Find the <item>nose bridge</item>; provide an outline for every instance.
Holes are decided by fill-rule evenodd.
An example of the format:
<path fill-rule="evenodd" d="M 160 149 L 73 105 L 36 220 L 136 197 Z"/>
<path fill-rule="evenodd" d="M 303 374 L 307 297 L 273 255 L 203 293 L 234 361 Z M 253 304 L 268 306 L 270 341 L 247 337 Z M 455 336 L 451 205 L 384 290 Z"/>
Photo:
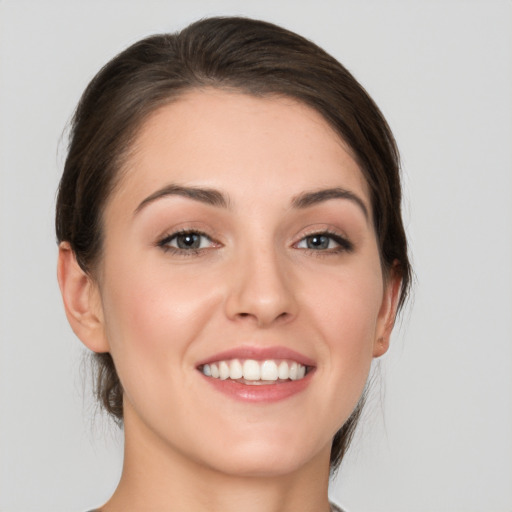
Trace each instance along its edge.
<path fill-rule="evenodd" d="M 296 305 L 290 277 L 290 270 L 285 263 L 285 255 L 276 248 L 275 244 L 268 240 L 264 243 L 250 244 L 238 249 L 233 265 L 229 293 L 227 301 L 227 315 L 233 319 L 252 319 L 260 326 L 264 326 L 293 317 L 296 313 Z"/>

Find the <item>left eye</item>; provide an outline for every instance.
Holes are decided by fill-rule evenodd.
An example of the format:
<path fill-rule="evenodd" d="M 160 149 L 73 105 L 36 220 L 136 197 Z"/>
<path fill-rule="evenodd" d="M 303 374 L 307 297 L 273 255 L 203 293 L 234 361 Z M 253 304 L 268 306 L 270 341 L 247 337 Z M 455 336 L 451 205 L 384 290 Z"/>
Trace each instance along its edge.
<path fill-rule="evenodd" d="M 206 248 L 212 246 L 212 240 L 207 235 L 197 232 L 181 232 L 167 237 L 159 243 L 163 247 L 173 248 L 183 250 L 196 250 Z"/>
<path fill-rule="evenodd" d="M 305 237 L 297 244 L 297 248 L 321 251 L 333 249 L 350 249 L 350 245 L 348 241 L 338 236 L 324 233 L 320 233 L 314 234 Z"/>

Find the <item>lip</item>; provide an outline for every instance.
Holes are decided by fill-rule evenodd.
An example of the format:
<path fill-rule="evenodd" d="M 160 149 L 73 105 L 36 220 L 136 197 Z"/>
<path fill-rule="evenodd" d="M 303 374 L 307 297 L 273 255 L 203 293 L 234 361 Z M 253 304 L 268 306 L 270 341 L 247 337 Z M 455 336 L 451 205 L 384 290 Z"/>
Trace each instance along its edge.
<path fill-rule="evenodd" d="M 289 348 L 279 346 L 277 347 L 241 347 L 217 353 L 197 363 L 196 367 L 201 378 L 215 390 L 235 400 L 252 403 L 269 403 L 284 400 L 298 394 L 306 389 L 310 383 L 315 372 L 315 364 L 312 359 Z M 252 359 L 260 361 L 270 359 L 294 360 L 310 369 L 304 378 L 298 380 L 282 382 L 277 381 L 273 384 L 255 385 L 249 385 L 228 379 L 223 380 L 206 376 L 199 370 L 202 365 L 230 359 Z"/>
<path fill-rule="evenodd" d="M 300 380 L 281 382 L 276 382 L 275 384 L 253 385 L 248 385 L 228 379 L 224 380 L 208 377 L 201 373 L 198 374 L 211 386 L 216 390 L 238 401 L 257 403 L 269 403 L 284 400 L 298 394 L 306 389 L 310 383 L 315 372 L 313 370 Z"/>
<path fill-rule="evenodd" d="M 315 367 L 315 362 L 310 358 L 294 350 L 282 346 L 270 347 L 254 347 L 248 346 L 246 347 L 240 347 L 220 352 L 200 361 L 196 365 L 197 368 L 205 364 L 210 364 L 218 361 L 234 359 L 252 359 L 260 361 L 271 359 L 293 360 L 305 366 L 311 367 Z"/>

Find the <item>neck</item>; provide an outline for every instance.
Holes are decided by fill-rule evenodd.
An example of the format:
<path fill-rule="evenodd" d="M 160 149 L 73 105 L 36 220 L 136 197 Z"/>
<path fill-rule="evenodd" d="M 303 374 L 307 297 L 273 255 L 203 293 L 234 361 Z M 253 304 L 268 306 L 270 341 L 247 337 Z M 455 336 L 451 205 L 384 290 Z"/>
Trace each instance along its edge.
<path fill-rule="evenodd" d="M 125 456 L 121 480 L 113 496 L 100 511 L 105 512 L 128 512 L 142 510 L 159 512 L 187 510 L 202 512 L 221 510 L 227 512 L 320 512 L 329 512 L 328 495 L 329 463 L 330 445 L 320 452 L 315 458 L 296 470 L 284 474 L 240 475 L 223 472 L 194 460 L 170 448 L 162 440 L 142 426 L 133 424 L 125 416 Z"/>

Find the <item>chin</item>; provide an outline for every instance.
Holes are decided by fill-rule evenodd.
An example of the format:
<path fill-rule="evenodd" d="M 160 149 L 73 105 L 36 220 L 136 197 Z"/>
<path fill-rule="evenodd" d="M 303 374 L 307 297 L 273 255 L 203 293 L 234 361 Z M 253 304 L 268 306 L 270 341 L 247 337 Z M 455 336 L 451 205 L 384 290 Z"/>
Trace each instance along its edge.
<path fill-rule="evenodd" d="M 296 454 L 292 456 L 278 456 L 274 453 L 269 453 L 263 452 L 246 454 L 242 456 L 232 455 L 223 458 L 220 465 L 216 465 L 215 469 L 222 473 L 241 477 L 266 478 L 279 477 L 295 473 L 305 466 L 309 460 L 305 457 L 301 457 Z"/>
<path fill-rule="evenodd" d="M 227 450 L 215 450 L 216 454 L 209 452 L 207 465 L 212 469 L 225 474 L 234 475 L 242 477 L 257 477 L 264 478 L 285 476 L 299 471 L 313 461 L 325 456 L 326 468 L 329 464 L 331 440 L 323 445 L 316 446 L 309 442 L 304 441 L 298 442 L 290 442 L 290 439 L 270 440 L 259 437 L 252 442 L 245 441 L 236 443 L 230 443 Z"/>

